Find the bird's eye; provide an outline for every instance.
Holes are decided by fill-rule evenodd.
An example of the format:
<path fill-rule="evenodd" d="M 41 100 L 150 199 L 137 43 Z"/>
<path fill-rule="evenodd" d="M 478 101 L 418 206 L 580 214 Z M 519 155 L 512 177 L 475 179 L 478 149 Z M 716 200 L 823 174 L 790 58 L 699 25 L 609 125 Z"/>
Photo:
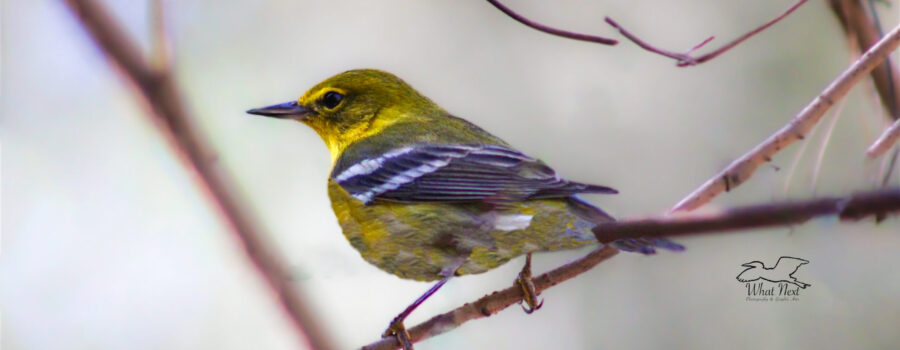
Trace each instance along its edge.
<path fill-rule="evenodd" d="M 325 93 L 321 99 L 321 103 L 328 109 L 332 109 L 338 106 L 342 100 L 344 96 L 338 92 L 332 91 L 328 91 L 330 92 Z"/>

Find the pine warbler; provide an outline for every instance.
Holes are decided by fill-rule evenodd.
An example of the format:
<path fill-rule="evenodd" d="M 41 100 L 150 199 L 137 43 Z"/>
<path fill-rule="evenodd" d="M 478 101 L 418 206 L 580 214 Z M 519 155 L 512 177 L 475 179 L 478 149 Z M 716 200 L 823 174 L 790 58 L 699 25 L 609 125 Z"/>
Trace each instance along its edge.
<path fill-rule="evenodd" d="M 452 276 L 483 273 L 521 255 L 527 255 L 526 265 L 517 282 L 523 287 L 530 312 L 539 307 L 530 280 L 530 253 L 575 248 L 598 243 L 591 230 L 596 224 L 614 219 L 598 208 L 576 197 L 580 193 L 618 193 L 612 188 L 569 181 L 561 178 L 547 165 L 514 149 L 505 142 L 467 121 L 452 115 L 392 74 L 377 70 L 363 69 L 341 73 L 316 85 L 296 101 L 250 110 L 251 114 L 301 121 L 316 130 L 331 152 L 332 169 L 328 182 L 328 193 L 343 234 L 366 261 L 401 278 L 439 282 L 394 319 L 385 335 L 395 335 L 404 347 L 412 347 L 401 321 Z M 627 239 L 612 243 L 617 249 L 653 254 L 656 247 L 679 251 L 683 246 L 664 239 Z"/>

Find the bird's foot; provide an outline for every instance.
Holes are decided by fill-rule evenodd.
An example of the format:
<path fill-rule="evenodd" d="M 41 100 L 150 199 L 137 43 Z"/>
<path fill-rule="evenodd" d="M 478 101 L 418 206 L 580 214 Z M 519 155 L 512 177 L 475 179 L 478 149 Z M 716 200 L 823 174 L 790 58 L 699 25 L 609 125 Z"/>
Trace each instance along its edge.
<path fill-rule="evenodd" d="M 540 309 L 543 304 L 543 300 L 539 300 L 534 283 L 533 282 L 531 268 L 531 252 L 526 257 L 526 263 L 514 283 L 518 285 L 522 288 L 523 296 L 523 300 L 519 302 L 523 309 L 528 314 L 530 314 L 539 309 Z"/>
<path fill-rule="evenodd" d="M 394 318 L 389 326 L 382 336 L 384 338 L 391 337 L 395 337 L 400 345 L 405 350 L 413 350 L 413 345 L 410 336 L 403 323 L 404 319 L 398 316 L 399 317 Z"/>

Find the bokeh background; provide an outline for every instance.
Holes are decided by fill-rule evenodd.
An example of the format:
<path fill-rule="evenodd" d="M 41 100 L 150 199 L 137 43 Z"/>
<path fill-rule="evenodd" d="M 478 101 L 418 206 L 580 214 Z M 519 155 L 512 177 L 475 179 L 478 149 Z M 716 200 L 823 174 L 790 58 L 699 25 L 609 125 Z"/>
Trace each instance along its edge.
<path fill-rule="evenodd" d="M 838 23 L 822 0 L 811 1 L 786 20 L 717 59 L 694 68 L 675 68 L 672 61 L 645 52 L 628 42 L 609 47 L 557 38 L 528 29 L 482 1 L 226 1 L 164 1 L 178 79 L 200 128 L 216 148 L 219 163 L 233 175 L 247 204 L 265 225 L 266 235 L 289 261 L 295 280 L 338 345 L 350 349 L 376 340 L 391 318 L 429 286 L 399 279 L 366 264 L 342 237 L 325 193 L 330 159 L 320 139 L 302 124 L 248 116 L 245 109 L 291 100 L 322 79 L 351 68 L 372 67 L 394 72 L 453 113 L 473 121 L 555 167 L 564 177 L 616 187 L 621 195 L 587 197 L 622 218 L 660 214 L 718 170 L 782 126 L 848 64 L 852 58 Z M 0 345 L 4 349 L 295 349 L 303 346 L 236 243 L 144 113 L 142 107 L 60 1 L 3 0 L 0 95 L 2 151 L 2 253 L 0 259 Z M 846 224 L 826 218 L 795 227 L 679 239 L 689 251 L 647 257 L 624 253 L 571 281 L 546 291 L 542 310 L 528 316 L 514 307 L 418 345 L 420 349 L 471 348 L 747 349 L 896 348 L 900 342 L 900 222 Z M 714 34 L 713 48 L 782 13 L 793 1 L 546 1 L 507 0 L 509 6 L 538 21 L 576 31 L 619 37 L 602 20 L 607 14 L 651 42 L 678 51 Z M 742 204 L 843 194 L 875 187 L 880 163 L 865 162 L 863 152 L 885 123 L 872 87 L 861 83 L 848 98 L 812 183 L 822 135 L 811 137 L 789 186 L 784 185 L 798 146 L 792 146 L 737 190 L 721 196 L 703 210 Z M 796 276 L 811 284 L 795 302 L 747 302 L 745 286 L 735 280 L 742 263 L 758 259 L 770 264 L 784 254 L 811 260 Z M 409 325 L 511 284 L 522 263 L 521 258 L 490 273 L 455 279 L 411 316 Z M 105 1 L 136 39 L 150 48 L 147 2 Z M 587 252 L 581 251 L 538 255 L 535 272 L 548 270 Z M 887 28 L 897 22 L 896 9 L 877 4 Z"/>

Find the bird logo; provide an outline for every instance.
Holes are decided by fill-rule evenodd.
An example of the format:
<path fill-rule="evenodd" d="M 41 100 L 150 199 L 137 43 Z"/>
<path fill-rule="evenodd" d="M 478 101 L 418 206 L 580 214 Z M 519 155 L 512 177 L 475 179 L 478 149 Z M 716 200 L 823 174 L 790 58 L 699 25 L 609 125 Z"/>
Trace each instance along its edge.
<path fill-rule="evenodd" d="M 800 281 L 793 276 L 801 266 L 809 263 L 809 261 L 804 259 L 786 256 L 781 256 L 773 267 L 767 268 L 761 261 L 753 261 L 740 265 L 747 268 L 736 277 L 739 282 L 753 282 L 761 279 L 767 281 L 775 283 L 783 282 L 792 284 L 804 289 L 811 285 Z"/>

